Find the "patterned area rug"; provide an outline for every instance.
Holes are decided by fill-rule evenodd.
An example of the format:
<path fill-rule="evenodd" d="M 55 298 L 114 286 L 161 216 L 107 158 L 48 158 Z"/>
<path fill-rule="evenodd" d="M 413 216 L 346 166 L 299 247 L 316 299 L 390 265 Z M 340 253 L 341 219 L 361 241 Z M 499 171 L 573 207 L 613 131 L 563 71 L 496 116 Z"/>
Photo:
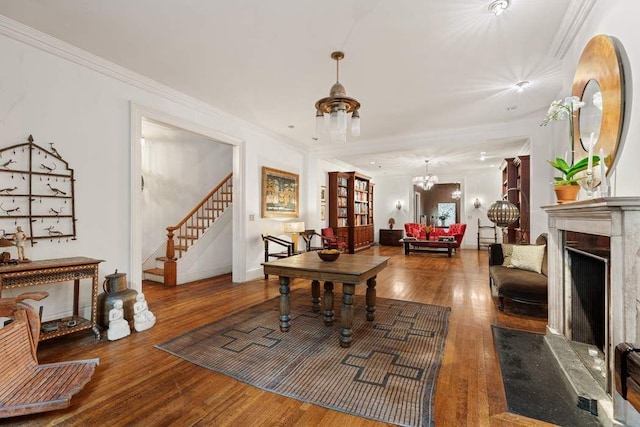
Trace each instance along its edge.
<path fill-rule="evenodd" d="M 433 426 L 433 400 L 436 380 L 447 332 L 450 308 L 388 299 L 378 298 L 374 322 L 365 321 L 365 296 L 356 296 L 354 307 L 353 341 L 350 348 L 341 348 L 339 344 L 341 295 L 335 294 L 336 321 L 333 326 L 324 326 L 322 313 L 313 313 L 310 293 L 301 290 L 291 292 L 291 327 L 289 332 L 283 334 L 279 329 L 279 299 L 275 298 L 160 344 L 156 347 L 203 367 L 219 372 L 260 388 L 321 406 L 389 423 L 406 426 Z"/>

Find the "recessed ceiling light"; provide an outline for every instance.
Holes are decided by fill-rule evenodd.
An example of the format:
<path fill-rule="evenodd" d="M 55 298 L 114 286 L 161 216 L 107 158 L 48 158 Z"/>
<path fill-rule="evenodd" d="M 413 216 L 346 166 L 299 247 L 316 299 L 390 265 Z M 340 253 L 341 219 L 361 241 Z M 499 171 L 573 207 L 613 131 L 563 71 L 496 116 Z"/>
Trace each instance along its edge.
<path fill-rule="evenodd" d="M 517 108 L 517 106 L 509 106 L 508 108 L 507 106 L 507 111 L 515 111 Z"/>
<path fill-rule="evenodd" d="M 291 129 L 292 129 L 296 127 L 293 125 L 288 125 L 288 128 Z"/>
<path fill-rule="evenodd" d="M 369 162 L 371 165 L 375 165 L 376 163 L 376 161 L 371 161 Z"/>
<path fill-rule="evenodd" d="M 515 88 L 516 87 L 518 92 L 523 92 L 525 88 L 529 85 L 530 85 L 530 82 L 525 80 L 526 81 L 520 81 L 515 84 Z"/>
<path fill-rule="evenodd" d="M 509 0 L 495 0 L 489 4 L 488 9 L 490 12 L 497 16 L 501 15 L 509 6 Z"/>
<path fill-rule="evenodd" d="M 311 138 L 315 141 L 318 141 L 319 138 L 317 137 L 313 137 Z"/>

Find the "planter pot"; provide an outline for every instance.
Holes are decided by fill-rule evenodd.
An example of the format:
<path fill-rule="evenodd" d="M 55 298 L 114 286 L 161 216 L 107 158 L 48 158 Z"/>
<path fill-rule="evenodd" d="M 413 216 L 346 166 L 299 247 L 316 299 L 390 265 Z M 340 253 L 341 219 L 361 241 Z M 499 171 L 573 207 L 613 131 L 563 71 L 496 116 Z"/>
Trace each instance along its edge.
<path fill-rule="evenodd" d="M 554 190 L 556 194 L 557 203 L 561 204 L 564 203 L 571 202 L 576 200 L 581 186 L 577 185 L 572 185 L 554 186 Z"/>

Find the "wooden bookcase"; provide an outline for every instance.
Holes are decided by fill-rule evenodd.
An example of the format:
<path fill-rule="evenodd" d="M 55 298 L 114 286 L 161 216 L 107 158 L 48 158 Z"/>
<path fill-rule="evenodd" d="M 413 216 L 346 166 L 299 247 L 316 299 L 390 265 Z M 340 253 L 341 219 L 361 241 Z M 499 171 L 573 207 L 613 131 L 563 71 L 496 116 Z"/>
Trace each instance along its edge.
<path fill-rule="evenodd" d="M 370 247 L 374 241 L 373 210 L 373 191 L 374 185 L 369 177 L 355 172 L 329 172 L 329 226 L 333 228 L 335 233 L 347 243 L 348 252 L 352 253 Z"/>
<path fill-rule="evenodd" d="M 520 211 L 520 218 L 516 221 L 504 229 L 503 243 L 515 243 L 524 242 L 529 243 L 530 239 L 530 208 L 529 204 L 530 196 L 530 155 L 526 155 L 513 158 L 506 158 L 502 166 L 502 197 L 517 206 Z M 516 188 L 521 191 L 507 190 L 512 188 Z"/>

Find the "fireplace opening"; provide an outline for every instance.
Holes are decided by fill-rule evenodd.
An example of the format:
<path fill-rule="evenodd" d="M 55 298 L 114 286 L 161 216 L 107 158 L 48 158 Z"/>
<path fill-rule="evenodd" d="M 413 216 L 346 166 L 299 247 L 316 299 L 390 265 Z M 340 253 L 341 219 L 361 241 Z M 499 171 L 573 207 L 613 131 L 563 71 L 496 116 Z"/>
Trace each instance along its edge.
<path fill-rule="evenodd" d="M 571 276 L 571 340 L 595 346 L 601 351 L 605 351 L 606 323 L 606 281 L 607 259 L 575 248 L 568 247 Z"/>
<path fill-rule="evenodd" d="M 565 247 L 569 269 L 570 301 L 568 324 L 569 335 L 568 339 L 585 366 L 594 378 L 606 392 L 610 393 L 607 379 L 611 375 L 608 369 L 609 363 L 608 358 L 609 336 L 608 332 L 609 258 L 609 247 L 605 248 L 600 245 L 584 245 L 584 236 L 577 241 L 573 241 Z"/>

